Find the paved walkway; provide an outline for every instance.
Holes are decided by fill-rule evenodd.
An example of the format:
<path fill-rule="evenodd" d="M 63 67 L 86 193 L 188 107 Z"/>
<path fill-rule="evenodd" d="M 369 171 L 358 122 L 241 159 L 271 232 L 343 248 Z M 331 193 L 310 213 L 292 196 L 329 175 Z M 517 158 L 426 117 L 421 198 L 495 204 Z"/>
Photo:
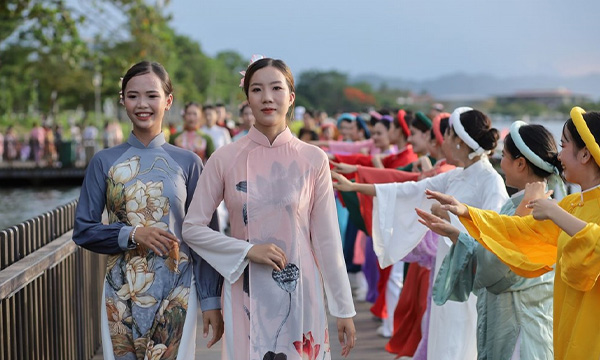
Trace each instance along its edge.
<path fill-rule="evenodd" d="M 383 350 L 387 340 L 378 336 L 376 330 L 380 323 L 373 320 L 369 310 L 371 304 L 362 302 L 356 304 L 357 314 L 355 318 L 355 325 L 357 329 L 357 343 L 351 354 L 347 359 L 368 360 L 390 360 L 394 359 L 394 355 Z M 202 336 L 201 328 L 198 332 L 196 355 L 196 360 L 221 360 L 221 341 L 210 349 L 205 348 L 207 342 Z M 332 360 L 339 360 L 343 359 L 340 354 L 341 350 L 336 334 L 336 325 L 335 318 L 330 317 L 329 320 L 330 333 L 332 334 L 331 341 L 331 346 Z M 92 360 L 99 360 L 103 359 L 102 355 L 98 354 Z M 201 323 L 201 314 L 198 319 L 200 325 Z"/>

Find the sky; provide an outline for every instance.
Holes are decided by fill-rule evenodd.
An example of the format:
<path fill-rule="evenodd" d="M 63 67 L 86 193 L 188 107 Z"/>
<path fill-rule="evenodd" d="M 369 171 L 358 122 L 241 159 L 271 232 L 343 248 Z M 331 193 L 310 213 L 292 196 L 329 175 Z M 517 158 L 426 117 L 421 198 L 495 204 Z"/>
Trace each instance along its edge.
<path fill-rule="evenodd" d="M 212 56 L 222 50 L 235 50 L 249 59 L 253 53 L 283 59 L 295 73 L 313 69 L 322 70 L 337 70 L 351 75 L 374 74 L 413 80 L 424 80 L 455 73 L 488 74 L 502 78 L 529 75 L 580 76 L 600 72 L 600 22 L 597 17 L 600 12 L 600 0 L 330 0 L 172 0 L 165 10 L 173 16 L 171 24 L 177 32 L 191 37 L 199 42 L 204 52 Z"/>

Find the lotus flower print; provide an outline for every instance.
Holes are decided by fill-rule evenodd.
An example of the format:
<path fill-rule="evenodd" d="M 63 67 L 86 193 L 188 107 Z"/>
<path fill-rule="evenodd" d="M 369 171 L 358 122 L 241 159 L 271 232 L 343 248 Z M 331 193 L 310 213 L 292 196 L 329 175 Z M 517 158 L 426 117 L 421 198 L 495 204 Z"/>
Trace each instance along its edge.
<path fill-rule="evenodd" d="M 145 183 L 138 180 L 128 187 L 125 192 L 127 201 L 127 218 L 132 226 L 138 225 L 159 227 L 164 230 L 168 230 L 168 225 L 161 221 L 162 217 L 169 212 L 170 208 L 169 199 L 163 195 L 163 182 L 151 182 Z"/>
<path fill-rule="evenodd" d="M 236 184 L 236 190 L 242 192 L 247 193 L 247 181 L 240 181 L 240 182 Z"/>
<path fill-rule="evenodd" d="M 147 348 L 146 349 L 146 353 L 144 359 L 145 360 L 159 360 L 161 359 L 163 354 L 167 351 L 167 346 L 163 344 L 159 344 L 155 345 L 153 341 L 150 341 Z"/>
<path fill-rule="evenodd" d="M 240 182 L 236 184 L 236 190 L 242 192 L 247 193 L 247 181 L 240 181 Z M 247 206 L 247 202 L 243 204 L 242 212 L 243 220 L 245 225 L 248 225 Z"/>
<path fill-rule="evenodd" d="M 134 156 L 123 162 L 113 166 L 109 169 L 108 176 L 110 178 L 116 183 L 125 184 L 130 181 L 137 176 L 140 170 L 140 156 Z"/>
<path fill-rule="evenodd" d="M 166 299 L 163 300 L 160 307 L 157 315 L 160 323 L 165 323 L 164 314 L 173 308 L 178 307 L 182 308 L 187 310 L 188 299 L 190 294 L 190 288 L 181 286 L 176 287 L 178 288 L 173 289 Z"/>
<path fill-rule="evenodd" d="M 107 258 L 107 272 L 111 272 L 110 271 L 117 263 L 121 258 L 122 257 L 121 254 L 117 254 L 113 255 L 109 255 Z"/>
<path fill-rule="evenodd" d="M 126 266 L 126 282 L 117 293 L 117 294 L 121 300 L 127 300 L 131 299 L 136 305 L 145 308 L 153 306 L 157 301 L 155 298 L 149 295 L 143 295 L 151 286 L 154 281 L 154 273 L 149 271 L 146 258 L 137 256 L 129 261 Z"/>
<path fill-rule="evenodd" d="M 292 263 L 288 263 L 285 268 L 281 271 L 277 271 L 273 270 L 272 277 L 280 288 L 284 290 L 288 293 L 289 299 L 289 305 L 287 313 L 279 327 L 276 334 L 275 339 L 274 350 L 278 349 L 277 348 L 277 340 L 280 333 L 291 312 L 291 304 L 292 298 L 291 294 L 296 289 L 300 273 L 299 269 L 296 265 Z"/>
<path fill-rule="evenodd" d="M 106 308 L 108 321 L 109 331 L 111 336 L 125 334 L 128 330 L 126 324 L 130 324 L 132 320 L 131 315 L 127 307 L 123 302 L 117 301 L 116 304 L 112 298 L 106 298 Z"/>
<path fill-rule="evenodd" d="M 280 288 L 284 290 L 289 293 L 293 292 L 296 288 L 299 277 L 300 272 L 298 267 L 294 264 L 288 263 L 284 269 L 280 271 L 273 270 L 272 275 L 273 278 Z"/>
<path fill-rule="evenodd" d="M 319 344 L 314 345 L 314 340 L 311 332 L 310 331 L 306 334 L 303 334 L 303 341 L 296 341 L 293 343 L 303 360 L 315 360 L 317 357 L 319 352 L 320 346 Z"/>
<path fill-rule="evenodd" d="M 257 176 L 256 183 L 257 193 L 261 195 L 263 201 L 267 204 L 277 207 L 284 207 L 294 202 L 300 196 L 300 192 L 303 186 L 304 181 L 304 177 L 297 162 L 293 161 L 287 168 L 282 164 L 278 162 L 273 163 L 268 177 Z"/>
<path fill-rule="evenodd" d="M 287 360 L 287 355 L 283 353 L 276 353 L 272 351 L 269 351 L 264 355 L 263 360 Z"/>
<path fill-rule="evenodd" d="M 107 178 L 106 199 L 106 207 L 109 217 L 109 223 L 122 222 L 127 223 L 126 202 L 124 186 L 122 183 L 116 183 L 112 178 Z"/>

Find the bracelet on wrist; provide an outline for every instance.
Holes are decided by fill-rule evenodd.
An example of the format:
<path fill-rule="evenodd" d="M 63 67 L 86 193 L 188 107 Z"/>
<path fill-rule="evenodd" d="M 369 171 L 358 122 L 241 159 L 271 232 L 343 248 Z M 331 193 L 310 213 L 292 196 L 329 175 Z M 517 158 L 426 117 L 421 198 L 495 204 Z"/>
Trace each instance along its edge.
<path fill-rule="evenodd" d="M 136 230 L 142 226 L 138 224 L 137 226 L 136 224 L 131 233 L 130 241 L 134 248 L 138 246 L 140 244 L 135 240 L 135 236 Z"/>

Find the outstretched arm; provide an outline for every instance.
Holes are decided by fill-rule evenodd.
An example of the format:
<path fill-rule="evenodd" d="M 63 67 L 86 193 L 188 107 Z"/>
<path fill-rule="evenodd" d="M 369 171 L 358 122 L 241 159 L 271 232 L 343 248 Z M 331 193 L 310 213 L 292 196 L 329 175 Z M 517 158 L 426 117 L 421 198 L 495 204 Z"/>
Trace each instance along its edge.
<path fill-rule="evenodd" d="M 347 174 L 353 173 L 357 171 L 358 168 L 357 165 L 347 164 L 339 162 L 331 161 L 330 159 L 330 163 L 333 167 L 332 171 L 335 171 L 336 173 Z"/>
<path fill-rule="evenodd" d="M 439 235 L 447 237 L 455 244 L 460 234 L 460 230 L 448 222 L 441 218 L 433 214 L 431 214 L 423 210 L 417 208 L 416 211 L 420 218 L 418 221 L 422 224 L 426 226 L 431 230 Z"/>
<path fill-rule="evenodd" d="M 527 206 L 530 201 L 540 199 L 549 198 L 553 192 L 553 190 L 546 191 L 547 184 L 544 182 L 535 182 L 526 184 L 523 198 L 515 211 L 515 215 L 522 216 L 531 215 L 532 209 Z"/>
<path fill-rule="evenodd" d="M 587 224 L 585 221 L 581 220 L 570 214 L 559 206 L 554 200 L 548 199 L 537 199 L 529 201 L 526 207 L 532 210 L 533 217 L 537 220 L 546 220 L 548 219 L 552 221 L 566 233 L 570 236 L 573 236 L 582 230 Z"/>
<path fill-rule="evenodd" d="M 468 208 L 464 204 L 460 203 L 457 199 L 450 195 L 443 194 L 443 193 L 427 189 L 425 192 L 427 199 L 432 199 L 438 201 L 442 205 L 441 209 L 451 212 L 457 216 L 467 218 L 465 219 L 470 219 Z"/>
<path fill-rule="evenodd" d="M 376 196 L 375 186 L 373 184 L 353 183 L 343 176 L 339 174 L 334 171 L 331 171 L 331 175 L 332 179 L 336 181 L 333 184 L 334 189 L 341 191 L 348 191 L 359 192 L 368 195 L 372 196 Z"/>

